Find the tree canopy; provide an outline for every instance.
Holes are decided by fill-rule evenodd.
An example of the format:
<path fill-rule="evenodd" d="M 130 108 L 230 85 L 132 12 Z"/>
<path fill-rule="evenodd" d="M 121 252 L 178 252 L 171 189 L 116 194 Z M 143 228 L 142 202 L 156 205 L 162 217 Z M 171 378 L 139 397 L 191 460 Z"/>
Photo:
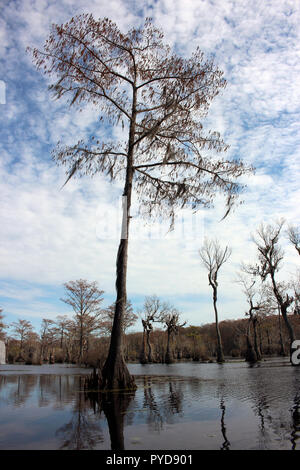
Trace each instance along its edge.
<path fill-rule="evenodd" d="M 96 110 L 95 119 L 114 125 L 118 124 L 132 132 L 130 144 L 134 149 L 134 159 L 132 163 L 134 185 L 139 198 L 141 212 L 145 214 L 163 213 L 174 217 L 174 210 L 189 204 L 194 208 L 211 206 L 217 193 L 222 191 L 227 197 L 227 206 L 231 206 L 243 186 L 236 181 L 238 177 L 251 170 L 237 159 L 230 161 L 219 157 L 228 147 L 217 132 L 210 131 L 205 133 L 201 122 L 207 113 L 211 102 L 226 85 L 222 71 L 197 48 L 189 58 L 183 58 L 173 53 L 168 45 L 164 44 L 162 31 L 154 27 L 150 19 L 146 19 L 144 27 L 131 29 L 127 34 L 123 34 L 115 23 L 107 18 L 95 20 L 92 15 L 87 14 L 74 17 L 63 25 L 53 25 L 51 33 L 44 46 L 44 51 L 33 49 L 33 59 L 39 70 L 57 79 L 49 87 L 55 98 L 68 97 L 70 104 L 94 103 Z M 102 141 L 96 136 L 92 136 L 89 142 L 80 141 L 71 146 L 59 145 L 54 153 L 55 162 L 67 166 L 68 179 L 75 174 L 94 174 L 100 171 L 109 174 L 112 179 L 119 177 L 123 178 L 127 165 L 129 142 L 127 138 Z M 211 150 L 219 156 L 213 158 Z"/>

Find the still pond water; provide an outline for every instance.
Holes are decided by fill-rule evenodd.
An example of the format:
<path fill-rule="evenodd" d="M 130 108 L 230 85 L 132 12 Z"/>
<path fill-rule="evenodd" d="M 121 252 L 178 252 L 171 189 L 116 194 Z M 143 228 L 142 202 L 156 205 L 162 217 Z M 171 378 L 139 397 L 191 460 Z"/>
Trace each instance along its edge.
<path fill-rule="evenodd" d="M 200 449 L 300 449 L 300 368 L 290 366 L 288 360 L 274 359 L 251 368 L 243 361 L 223 364 L 178 363 L 170 365 L 156 364 L 147 365 L 129 364 L 130 372 L 135 375 L 138 388 L 134 393 L 111 394 L 103 401 L 96 392 L 87 397 L 82 388 L 83 377 L 91 371 L 65 365 L 23 366 L 13 365 L 0 365 L 0 449 L 124 449 L 128 450 L 149 449 L 187 450 Z"/>

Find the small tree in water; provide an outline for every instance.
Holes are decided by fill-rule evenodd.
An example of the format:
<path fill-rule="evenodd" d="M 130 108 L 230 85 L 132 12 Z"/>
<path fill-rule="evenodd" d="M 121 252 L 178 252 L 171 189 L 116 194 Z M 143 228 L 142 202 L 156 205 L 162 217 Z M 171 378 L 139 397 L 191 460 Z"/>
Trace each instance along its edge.
<path fill-rule="evenodd" d="M 91 136 L 91 143 L 78 142 L 69 147 L 59 146 L 54 154 L 55 161 L 67 167 L 68 181 L 75 173 L 93 175 L 98 172 L 104 172 L 113 179 L 121 178 L 124 185 L 123 194 L 124 198 L 123 231 L 117 256 L 116 288 L 117 292 L 115 314 L 108 357 L 102 371 L 101 388 L 134 388 L 134 380 L 129 373 L 124 360 L 122 349 L 122 320 L 126 303 L 126 284 L 130 214 L 133 189 L 139 198 L 141 213 L 147 216 L 155 213 L 161 216 L 169 216 L 172 224 L 174 220 L 175 209 L 191 205 L 194 209 L 211 206 L 218 191 L 226 194 L 228 211 L 241 188 L 236 179 L 248 170 L 241 162 L 225 160 L 211 156 L 209 152 L 221 153 L 228 148 L 216 132 L 203 133 L 201 121 L 207 113 L 211 102 L 226 83 L 221 72 L 211 60 L 206 60 L 198 47 L 189 59 L 185 59 L 171 52 L 170 47 L 163 43 L 163 33 L 152 25 L 148 18 L 142 27 L 123 34 L 113 22 L 106 18 L 95 20 L 92 15 L 83 14 L 62 25 L 54 25 L 42 51 L 33 49 L 33 60 L 37 67 L 57 80 L 49 87 L 57 99 L 68 95 L 72 104 L 94 103 L 98 119 L 108 124 L 121 126 L 128 133 L 125 140 L 100 142 L 99 136 Z"/>
<path fill-rule="evenodd" d="M 143 327 L 143 337 L 142 348 L 140 356 L 140 361 L 142 364 L 155 362 L 155 358 L 153 356 L 152 347 L 150 339 L 150 336 L 153 330 L 153 322 L 160 322 L 163 315 L 168 311 L 169 307 L 167 303 L 161 301 L 156 295 L 154 295 L 145 297 L 144 306 L 143 318 L 141 318 L 142 323 Z"/>
<path fill-rule="evenodd" d="M 215 322 L 217 338 L 217 362 L 222 363 L 224 362 L 224 357 L 221 336 L 218 320 L 217 299 L 218 284 L 217 279 L 219 270 L 223 264 L 227 261 L 231 254 L 231 249 L 226 246 L 224 249 L 221 248 L 217 240 L 213 241 L 205 240 L 203 247 L 200 249 L 199 253 L 203 264 L 208 271 L 208 276 L 209 284 L 212 288 L 213 292 L 213 303 L 215 315 Z"/>
<path fill-rule="evenodd" d="M 257 327 L 259 320 L 260 316 L 267 308 L 266 301 L 263 297 L 263 291 L 256 288 L 255 284 L 255 280 L 248 278 L 244 273 L 240 273 L 238 277 L 238 282 L 242 285 L 243 289 L 243 293 L 245 294 L 249 308 L 246 314 L 249 318 L 246 336 L 247 349 L 246 352 L 246 361 L 252 363 L 256 362 L 261 360 L 261 351 L 258 342 Z M 253 331 L 253 344 L 251 338 L 251 324 Z"/>
<path fill-rule="evenodd" d="M 166 312 L 162 313 L 160 317 L 160 321 L 165 324 L 166 329 L 167 333 L 167 345 L 165 357 L 165 362 L 168 364 L 174 362 L 174 357 L 172 349 L 172 345 L 173 337 L 179 333 L 180 328 L 186 325 L 186 321 L 181 324 L 179 323 L 180 317 L 180 312 L 176 309 L 170 306 L 166 310 Z"/>
<path fill-rule="evenodd" d="M 289 336 L 290 348 L 290 361 L 293 352 L 292 347 L 295 337 L 294 328 L 288 317 L 288 309 L 294 301 L 294 298 L 286 292 L 285 286 L 278 282 L 276 275 L 280 268 L 281 262 L 283 260 L 284 254 L 279 244 L 279 237 L 284 223 L 283 219 L 274 224 L 261 224 L 257 230 L 256 235 L 253 239 L 257 247 L 258 255 L 258 263 L 245 266 L 244 268 L 248 273 L 260 277 L 264 283 L 268 277 L 270 278 L 273 291 L 281 311 L 282 316 Z"/>

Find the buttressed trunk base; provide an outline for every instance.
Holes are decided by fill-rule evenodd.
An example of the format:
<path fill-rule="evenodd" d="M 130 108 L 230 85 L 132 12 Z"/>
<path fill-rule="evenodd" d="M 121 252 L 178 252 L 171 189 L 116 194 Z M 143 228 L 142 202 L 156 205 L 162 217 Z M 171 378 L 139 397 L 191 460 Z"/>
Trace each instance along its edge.
<path fill-rule="evenodd" d="M 106 362 L 102 371 L 102 376 L 100 380 L 100 388 L 104 390 L 108 390 L 127 389 L 134 390 L 137 388 L 135 383 L 134 378 L 129 372 L 124 359 L 123 354 L 119 354 L 115 357 L 108 357 Z"/>

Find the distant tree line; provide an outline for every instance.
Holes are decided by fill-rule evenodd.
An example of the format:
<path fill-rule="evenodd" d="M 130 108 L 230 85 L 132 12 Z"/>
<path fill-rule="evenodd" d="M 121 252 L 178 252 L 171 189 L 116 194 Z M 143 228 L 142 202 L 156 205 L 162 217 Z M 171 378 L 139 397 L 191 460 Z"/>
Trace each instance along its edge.
<path fill-rule="evenodd" d="M 107 322 L 111 330 L 109 348 L 105 362 L 99 370 L 98 385 L 101 389 L 136 389 L 134 379 L 126 367 L 124 353 L 128 343 L 123 341 L 127 315 L 127 272 L 132 198 L 137 197 L 140 214 L 148 218 L 154 216 L 168 220 L 172 228 L 177 210 L 190 207 L 194 210 L 212 207 L 218 195 L 222 194 L 226 200 L 226 217 L 234 205 L 244 187 L 240 177 L 252 174 L 253 168 L 236 158 L 228 160 L 221 155 L 229 148 L 218 132 L 205 130 L 203 122 L 213 101 L 226 85 L 222 71 L 197 48 L 189 58 L 181 57 L 164 42 L 164 33 L 147 18 L 141 27 L 122 32 L 117 24 L 106 18 L 96 20 L 90 13 L 74 16 L 63 24 L 53 24 L 47 39 L 42 47 L 31 50 L 34 65 L 52 81 L 49 88 L 55 98 L 69 101 L 71 106 L 78 106 L 81 111 L 88 102 L 95 107 L 95 122 L 112 131 L 108 134 L 115 137 L 103 140 L 98 133 L 70 145 L 59 143 L 53 154 L 54 162 L 66 168 L 67 176 L 66 183 L 75 176 L 92 176 L 101 173 L 121 182 L 123 189 L 122 230 L 116 260 L 116 301 L 112 309 L 114 313 Z M 281 317 L 289 338 L 288 349 L 291 356 L 295 335 L 295 327 L 289 317 L 291 306 L 295 306 L 297 296 L 291 294 L 291 287 L 278 282 L 277 273 L 283 255 L 277 243 L 281 229 L 280 223 L 277 227 L 261 226 L 255 240 L 258 250 L 257 263 L 244 265 L 243 273 L 252 277 L 241 279 L 249 306 L 246 338 L 247 346 L 247 360 L 254 362 L 260 358 L 258 330 L 266 311 L 265 296 L 260 304 L 259 279 L 264 284 L 269 281 L 273 301 L 278 309 L 278 323 L 281 330 Z M 76 329 L 67 328 L 69 338 L 68 354 L 81 364 L 90 353 L 93 340 L 98 338 L 101 320 L 101 309 L 96 313 L 101 301 L 100 291 L 86 311 L 81 298 L 74 300 L 70 283 L 66 301 L 74 308 Z M 209 284 L 213 292 L 214 325 L 217 344 L 217 362 L 224 362 L 225 347 L 219 322 L 218 301 L 218 276 L 220 268 L 229 258 L 231 251 L 229 247 L 222 248 L 218 241 L 208 241 L 200 250 L 201 260 L 208 271 Z M 143 317 L 143 329 L 141 362 L 151 362 L 155 357 L 151 342 L 154 338 L 153 322 L 161 322 L 165 328 L 166 343 L 165 362 L 171 362 L 175 341 L 183 325 L 176 310 L 168 307 L 166 312 L 159 311 Z M 299 254 L 299 231 L 292 226 L 287 233 Z M 47 350 L 48 338 L 53 328 L 45 323 L 44 344 L 40 352 L 41 361 Z M 23 358 L 24 338 L 20 337 L 19 359 Z M 122 132 L 114 132 L 115 125 Z M 91 306 L 94 315 L 88 314 Z"/>
<path fill-rule="evenodd" d="M 300 292 L 299 273 L 284 282 L 277 280 L 284 256 L 279 240 L 284 223 L 280 221 L 273 224 L 262 224 L 253 238 L 258 253 L 257 260 L 249 264 L 243 263 L 235 281 L 242 287 L 248 306 L 244 319 L 218 321 L 217 295 L 219 286 L 218 274 L 221 267 L 230 257 L 231 249 L 227 247 L 222 248 L 217 240 L 205 240 L 199 252 L 200 258 L 208 273 L 208 282 L 213 292 L 213 309 L 215 316 L 215 323 L 199 326 L 188 326 L 181 319 L 181 312 L 172 305 L 159 299 L 156 295 L 145 297 L 143 308 L 135 313 L 128 299 L 122 320 L 122 344 L 123 354 L 126 361 L 138 361 L 142 364 L 160 362 L 171 363 L 177 360 L 211 361 L 224 362 L 226 357 L 242 358 L 253 363 L 271 355 L 290 356 L 294 340 L 300 338 Z M 72 307 L 73 317 L 58 315 L 55 319 L 43 318 L 39 332 L 35 332 L 29 320 L 21 319 L 9 325 L 5 325 L 3 312 L 0 307 L 0 339 L 6 341 L 7 351 L 7 359 L 9 363 L 20 362 L 34 364 L 64 362 L 101 368 L 109 351 L 115 312 L 115 304 L 102 308 L 104 291 L 99 288 L 97 283 L 81 279 L 64 283 L 65 296 L 60 300 Z M 285 233 L 299 255 L 300 237 L 298 228 L 290 226 Z M 137 323 L 138 318 L 141 322 L 142 332 L 126 334 L 127 329 Z"/>
<path fill-rule="evenodd" d="M 60 300 L 72 307 L 73 311 L 72 319 L 67 315 L 59 315 L 54 319 L 44 318 L 41 323 L 40 331 L 36 333 L 30 321 L 21 319 L 8 325 L 4 323 L 4 315 L 0 312 L 0 337 L 6 342 L 7 350 L 7 361 L 11 363 L 16 362 L 24 362 L 28 364 L 38 364 L 60 362 L 75 363 L 81 365 L 88 365 L 91 356 L 97 354 L 93 349 L 100 337 L 110 335 L 112 327 L 112 313 L 114 309 L 114 304 L 106 308 L 101 308 L 103 291 L 98 287 L 97 282 L 89 282 L 83 279 L 64 283 L 65 297 Z M 130 300 L 128 301 L 123 324 L 124 333 L 139 317 L 133 312 Z M 5 332 L 6 328 L 10 332 Z"/>
<path fill-rule="evenodd" d="M 188 326 L 176 325 L 177 313 L 174 317 L 170 316 L 166 318 L 165 328 L 161 327 L 152 330 L 149 342 L 145 341 L 146 332 L 128 333 L 124 335 L 124 356 L 127 362 L 154 363 L 170 363 L 181 360 L 203 361 L 201 362 L 218 361 L 218 342 L 215 330 L 215 323 L 206 324 L 201 326 Z M 20 320 L 10 325 L 13 330 L 11 335 L 6 334 L 5 340 L 7 347 L 7 359 L 8 363 L 23 362 L 28 364 L 65 363 L 78 364 L 80 353 L 80 334 L 76 332 L 74 321 L 64 316 L 59 316 L 54 320 L 43 320 L 40 333 L 35 333 L 29 321 Z M 278 315 L 272 314 L 258 317 L 256 325 L 257 343 L 260 353 L 260 358 L 275 356 L 287 356 L 289 349 L 289 337 L 286 329 L 278 327 Z M 222 341 L 224 359 L 235 358 L 244 360 L 248 357 L 249 319 L 244 319 L 220 321 L 219 326 Z M 105 359 L 109 346 L 110 336 L 106 326 L 89 335 L 88 349 L 86 345 L 81 355 L 81 365 L 93 367 L 99 367 Z M 296 337 L 300 338 L 300 326 L 299 315 L 293 313 L 289 315 L 289 320 L 293 326 Z M 150 350 L 150 354 L 145 360 L 145 351 L 148 355 Z M 168 325 L 173 317 L 173 324 Z"/>

